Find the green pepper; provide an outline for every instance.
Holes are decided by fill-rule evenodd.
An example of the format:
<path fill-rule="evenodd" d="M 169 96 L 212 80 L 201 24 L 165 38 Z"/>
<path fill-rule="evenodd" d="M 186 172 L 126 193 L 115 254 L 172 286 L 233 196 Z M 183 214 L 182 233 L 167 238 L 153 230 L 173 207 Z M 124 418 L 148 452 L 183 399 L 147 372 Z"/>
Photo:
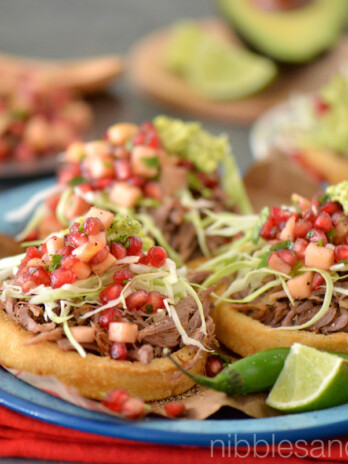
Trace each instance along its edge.
<path fill-rule="evenodd" d="M 215 390 L 224 392 L 230 396 L 236 396 L 268 390 L 273 386 L 279 375 L 283 367 L 286 358 L 291 348 L 275 348 L 262 351 L 229 364 L 219 373 L 213 378 L 191 373 L 182 367 L 176 360 L 171 357 L 170 358 L 178 368 L 198 384 Z M 331 353 L 347 359 L 348 359 L 348 354 Z"/>

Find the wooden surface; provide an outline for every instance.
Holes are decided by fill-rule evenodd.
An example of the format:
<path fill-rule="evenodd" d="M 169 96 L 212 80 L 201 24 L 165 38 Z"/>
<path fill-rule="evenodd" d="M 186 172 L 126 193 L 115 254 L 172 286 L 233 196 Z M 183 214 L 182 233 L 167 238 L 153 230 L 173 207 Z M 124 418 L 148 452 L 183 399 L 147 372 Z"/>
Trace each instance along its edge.
<path fill-rule="evenodd" d="M 130 68 L 132 79 L 137 88 L 150 99 L 167 107 L 181 111 L 189 115 L 200 116 L 227 122 L 234 122 L 238 124 L 249 124 L 271 107 L 284 100 L 293 92 L 312 92 L 316 90 L 338 71 L 342 63 L 348 60 L 348 36 L 343 37 L 340 42 L 334 49 L 310 64 L 299 66 L 283 66 L 275 82 L 261 93 L 245 99 L 226 102 L 216 102 L 207 100 L 195 94 L 193 89 L 181 78 L 165 70 L 161 64 L 161 59 L 170 33 L 169 29 L 163 29 L 152 34 L 144 39 L 134 48 L 131 59 Z M 215 20 L 205 20 L 201 23 L 214 33 L 225 36 L 235 43 L 241 45 L 239 40 L 223 22 Z"/>
<path fill-rule="evenodd" d="M 104 89 L 123 72 L 123 64 L 121 58 L 117 56 L 103 56 L 85 59 L 73 60 L 46 60 L 9 55 L 4 54 L 0 54 L 0 74 L 4 77 L 0 83 L 0 92 L 6 93 L 7 87 L 10 94 L 13 90 L 13 86 L 18 78 L 27 71 L 34 71 L 43 83 L 61 85 L 71 89 L 71 90 L 84 95 L 98 92 Z"/>
<path fill-rule="evenodd" d="M 0 234 L 0 258 L 2 258 L 13 255 L 21 253 L 25 250 L 12 238 L 2 234 Z"/>

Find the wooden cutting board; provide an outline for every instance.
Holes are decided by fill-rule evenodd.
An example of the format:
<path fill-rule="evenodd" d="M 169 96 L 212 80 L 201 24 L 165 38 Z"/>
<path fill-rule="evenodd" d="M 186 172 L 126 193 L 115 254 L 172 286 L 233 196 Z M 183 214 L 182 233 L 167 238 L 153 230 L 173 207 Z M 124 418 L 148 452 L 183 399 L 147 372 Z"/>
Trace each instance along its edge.
<path fill-rule="evenodd" d="M 226 102 L 216 102 L 207 100 L 195 94 L 193 89 L 181 78 L 165 70 L 161 64 L 161 59 L 170 34 L 170 28 L 155 32 L 145 38 L 134 48 L 130 62 L 131 77 L 136 87 L 150 99 L 172 109 L 179 110 L 187 115 L 210 118 L 216 120 L 246 125 L 250 124 L 264 112 L 278 103 L 288 98 L 291 93 L 298 92 L 313 92 L 326 82 L 333 74 L 337 73 L 342 63 L 348 62 L 348 36 L 344 36 L 335 48 L 312 63 L 299 66 L 282 66 L 278 77 L 272 85 L 260 93 L 245 99 Z M 227 37 L 234 43 L 243 46 L 238 38 L 224 23 L 217 20 L 201 20 L 202 25 L 214 33 Z"/>

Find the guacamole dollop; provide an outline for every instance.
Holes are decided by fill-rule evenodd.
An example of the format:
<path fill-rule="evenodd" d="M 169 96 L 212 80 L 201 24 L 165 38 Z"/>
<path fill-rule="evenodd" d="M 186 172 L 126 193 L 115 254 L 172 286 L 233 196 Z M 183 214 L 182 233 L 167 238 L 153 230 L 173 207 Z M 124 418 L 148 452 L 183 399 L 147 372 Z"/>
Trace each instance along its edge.
<path fill-rule="evenodd" d="M 140 222 L 128 216 L 117 214 L 114 218 L 112 223 L 107 231 L 107 239 L 109 243 L 115 241 L 125 242 L 129 236 L 136 236 L 142 239 L 143 245 L 143 249 L 146 251 L 154 245 L 154 241 L 149 237 L 145 233 Z"/>
<path fill-rule="evenodd" d="M 340 203 L 344 209 L 344 213 L 348 215 L 348 181 L 344 181 L 338 184 L 329 186 L 326 190 L 326 193 L 332 201 L 336 201 Z"/>
<path fill-rule="evenodd" d="M 217 170 L 219 164 L 224 160 L 226 156 L 229 156 L 230 148 L 226 137 L 222 136 L 217 137 L 203 130 L 201 125 L 197 122 L 185 122 L 178 119 L 174 119 L 164 116 L 159 116 L 154 119 L 154 124 L 159 133 L 164 149 L 171 154 L 175 154 L 182 158 L 192 162 L 199 171 L 207 173 L 211 173 Z"/>

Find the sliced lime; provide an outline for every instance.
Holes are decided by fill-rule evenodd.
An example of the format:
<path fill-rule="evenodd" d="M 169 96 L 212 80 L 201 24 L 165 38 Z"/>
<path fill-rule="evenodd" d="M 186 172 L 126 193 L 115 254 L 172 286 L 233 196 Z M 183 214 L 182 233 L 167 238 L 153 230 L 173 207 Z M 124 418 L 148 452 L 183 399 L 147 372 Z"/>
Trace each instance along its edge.
<path fill-rule="evenodd" d="M 194 90 L 198 93 L 207 98 L 217 100 L 231 100 L 244 98 L 258 92 L 271 83 L 277 74 L 277 68 L 275 64 L 272 60 L 256 55 L 250 52 L 234 46 L 216 37 L 206 35 L 194 52 L 196 53 L 192 56 L 186 71 L 186 78 Z"/>
<path fill-rule="evenodd" d="M 169 40 L 165 48 L 163 58 L 163 63 L 165 67 L 174 72 L 181 74 L 185 74 L 187 68 L 195 53 L 197 47 L 204 36 L 205 32 L 195 21 L 181 21 L 175 24 L 171 29 Z"/>
<path fill-rule="evenodd" d="M 291 349 L 283 368 L 266 401 L 269 406 L 282 411 L 291 412 L 299 412 L 326 408 L 342 404 L 348 401 L 348 362 L 337 356 L 302 345 L 298 344 L 294 344 Z"/>

